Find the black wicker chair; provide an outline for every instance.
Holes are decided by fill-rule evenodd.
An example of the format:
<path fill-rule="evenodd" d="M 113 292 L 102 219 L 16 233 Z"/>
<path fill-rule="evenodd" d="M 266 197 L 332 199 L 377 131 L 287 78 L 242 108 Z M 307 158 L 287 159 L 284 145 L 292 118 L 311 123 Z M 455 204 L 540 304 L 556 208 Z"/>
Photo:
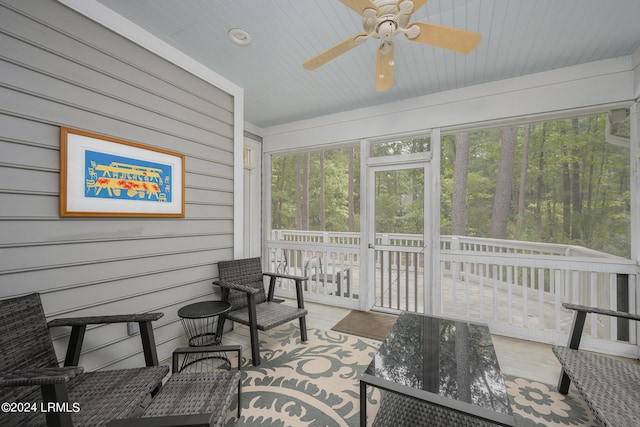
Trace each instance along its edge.
<path fill-rule="evenodd" d="M 169 370 L 168 366 L 157 366 L 158 362 L 151 322 L 160 318 L 163 313 L 154 313 L 62 319 L 46 322 L 39 294 L 32 294 L 25 296 L 0 300 L 0 348 L 2 352 L 0 359 L 0 401 L 15 405 L 10 411 L 0 411 L 0 426 L 25 425 L 75 426 L 84 425 L 105 425 L 109 420 L 134 416 L 153 394 L 157 392 Z M 83 373 L 83 368 L 77 366 L 84 333 L 88 324 L 130 322 L 139 322 L 147 367 Z M 55 326 L 71 326 L 72 330 L 64 367 L 59 367 L 48 329 Z"/>
<path fill-rule="evenodd" d="M 640 315 L 617 311 L 566 303 L 562 303 L 563 307 L 575 311 L 573 323 L 567 347 L 556 345 L 552 346 L 552 350 L 561 364 L 562 369 L 558 383 L 558 392 L 564 394 L 568 393 L 570 385 L 574 384 L 574 389 L 581 395 L 601 425 L 609 427 L 634 427 L 640 425 L 640 390 L 638 386 L 640 382 L 640 364 L 616 359 L 601 354 L 579 350 L 583 330 L 588 313 L 636 321 L 640 321 Z"/>
<path fill-rule="evenodd" d="M 293 320 L 299 319 L 301 341 L 307 341 L 306 318 L 307 311 L 304 306 L 302 283 L 308 278 L 274 273 L 262 273 L 261 258 L 249 258 L 230 261 L 223 261 L 218 263 L 219 276 L 220 280 L 212 283 L 221 287 L 224 301 L 230 302 L 232 306 L 231 310 L 227 315 L 227 319 L 249 326 L 252 351 L 253 366 L 260 365 L 258 330 L 268 330 Z M 297 299 L 297 308 L 273 301 L 276 281 L 279 278 L 295 280 Z M 264 276 L 270 277 L 269 290 L 265 294 Z"/>

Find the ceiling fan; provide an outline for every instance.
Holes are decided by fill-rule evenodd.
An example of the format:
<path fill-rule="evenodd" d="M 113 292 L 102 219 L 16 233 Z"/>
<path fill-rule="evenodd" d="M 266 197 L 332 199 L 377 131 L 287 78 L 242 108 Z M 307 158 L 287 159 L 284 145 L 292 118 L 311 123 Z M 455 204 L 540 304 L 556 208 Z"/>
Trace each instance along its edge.
<path fill-rule="evenodd" d="M 408 40 L 430 45 L 462 53 L 468 53 L 475 49 L 479 43 L 481 35 L 477 33 L 438 25 L 421 22 L 408 23 L 412 14 L 429 0 L 339 0 L 344 4 L 362 16 L 365 32 L 349 38 L 307 61 L 303 65 L 305 69 L 312 70 L 317 68 L 371 38 L 381 39 L 381 43 L 377 50 L 376 73 L 376 91 L 385 91 L 393 85 L 394 54 L 394 44 L 391 40 L 396 35 L 402 33 Z"/>

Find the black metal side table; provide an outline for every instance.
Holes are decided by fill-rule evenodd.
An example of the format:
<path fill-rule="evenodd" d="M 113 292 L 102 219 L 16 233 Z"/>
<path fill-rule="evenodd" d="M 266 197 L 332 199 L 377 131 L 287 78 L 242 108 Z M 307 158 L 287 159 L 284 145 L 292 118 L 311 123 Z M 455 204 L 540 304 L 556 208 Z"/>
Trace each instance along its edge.
<path fill-rule="evenodd" d="M 230 303 L 221 301 L 204 301 L 187 305 L 179 309 L 177 314 L 180 318 L 187 336 L 190 347 L 198 347 L 216 345 L 220 345 L 221 343 L 226 314 L 231 308 Z M 180 371 L 188 368 L 191 370 L 208 370 L 212 362 L 221 361 L 230 366 L 230 363 L 226 356 L 205 356 L 205 354 L 194 353 L 183 359 Z M 200 366 L 194 365 L 198 362 L 208 362 L 206 363 L 199 363 Z"/>

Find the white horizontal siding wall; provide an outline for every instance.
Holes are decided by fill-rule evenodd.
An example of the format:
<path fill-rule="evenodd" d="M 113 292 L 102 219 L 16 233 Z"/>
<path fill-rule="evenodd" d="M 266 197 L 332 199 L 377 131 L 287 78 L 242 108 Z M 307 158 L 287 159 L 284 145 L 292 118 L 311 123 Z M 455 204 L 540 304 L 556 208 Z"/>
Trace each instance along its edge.
<path fill-rule="evenodd" d="M 211 282 L 217 275 L 216 262 L 234 257 L 234 97 L 66 7 L 52 0 L 0 0 L 0 181 L 0 298 L 40 291 L 47 318 L 156 311 L 166 313 L 154 326 L 160 359 L 166 358 L 176 346 L 185 344 L 183 330 L 176 313 L 181 306 L 194 301 L 216 298 Z M 59 218 L 59 126 L 71 127 L 182 153 L 186 155 L 186 218 Z M 108 325 L 88 330 L 80 363 L 88 370 L 143 365 L 139 335 L 128 337 L 125 325 Z M 53 329 L 57 354 L 62 359 L 69 330 Z"/>

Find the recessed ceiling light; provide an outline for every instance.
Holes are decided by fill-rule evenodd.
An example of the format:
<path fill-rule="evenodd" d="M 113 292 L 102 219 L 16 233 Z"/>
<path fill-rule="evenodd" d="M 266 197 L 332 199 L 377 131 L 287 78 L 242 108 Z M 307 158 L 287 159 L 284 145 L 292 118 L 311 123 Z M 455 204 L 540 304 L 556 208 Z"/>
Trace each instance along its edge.
<path fill-rule="evenodd" d="M 249 45 L 251 41 L 251 37 L 249 33 L 242 29 L 234 28 L 229 31 L 228 34 L 229 37 L 232 42 L 238 45 L 244 46 Z"/>

